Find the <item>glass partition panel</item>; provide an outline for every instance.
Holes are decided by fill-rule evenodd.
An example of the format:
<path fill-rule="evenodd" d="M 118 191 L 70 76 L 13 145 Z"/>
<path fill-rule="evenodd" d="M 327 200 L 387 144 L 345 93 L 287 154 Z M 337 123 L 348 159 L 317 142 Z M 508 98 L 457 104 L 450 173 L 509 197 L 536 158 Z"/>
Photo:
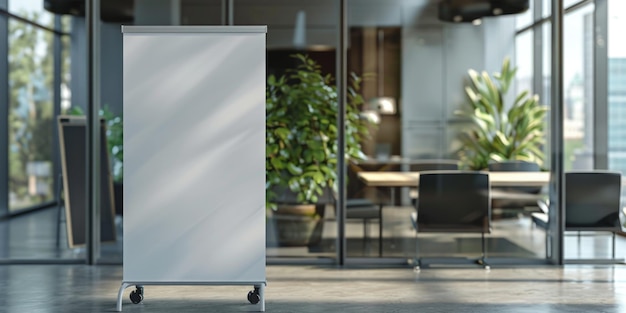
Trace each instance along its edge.
<path fill-rule="evenodd" d="M 267 62 L 268 84 L 267 125 L 267 179 L 271 184 L 268 200 L 274 207 L 267 210 L 267 258 L 303 258 L 326 259 L 335 258 L 337 229 L 335 204 L 336 198 L 334 190 L 327 182 L 336 180 L 336 147 L 336 119 L 337 113 L 335 83 L 335 49 L 330 47 L 279 47 L 272 39 L 271 27 L 268 31 Z M 290 134 L 284 137 L 280 136 L 280 129 L 290 130 Z M 320 140 L 322 135 L 327 140 Z M 238 10 L 248 10 L 243 7 Z M 286 8 L 276 8 L 280 11 Z"/>
<path fill-rule="evenodd" d="M 266 110 L 267 134 L 267 180 L 270 192 L 268 200 L 276 207 L 267 210 L 267 258 L 272 259 L 302 258 L 329 263 L 335 258 L 337 229 L 335 203 L 335 194 L 332 187 L 336 177 L 337 118 L 336 91 L 335 86 L 337 26 L 338 22 L 337 4 L 332 1 L 282 2 L 264 0 L 260 1 L 234 1 L 233 17 L 235 25 L 268 25 L 267 46 L 268 102 Z M 189 14 L 181 19 L 189 24 L 199 24 L 192 20 L 200 15 Z M 202 24 L 220 24 L 220 20 L 211 21 L 205 20 Z M 183 8 L 182 12 L 192 12 Z"/>
<path fill-rule="evenodd" d="M 534 47 L 533 42 L 533 31 L 532 29 L 519 34 L 514 38 L 516 39 L 515 46 L 515 64 L 517 68 L 517 72 L 515 78 L 516 95 L 525 90 L 527 90 L 532 93 L 533 81 L 533 51 Z"/>
<path fill-rule="evenodd" d="M 586 170 L 593 169 L 593 41 L 593 5 L 589 5 L 568 14 L 564 17 L 564 34 L 563 75 L 564 93 L 563 97 L 564 105 L 564 170 Z"/>
<path fill-rule="evenodd" d="M 55 87 L 54 76 L 54 60 L 56 53 L 54 49 L 55 34 L 20 20 L 8 18 L 9 108 L 9 211 L 14 215 L 0 223 L 0 230 L 4 233 L 0 247 L 0 258 L 11 260 L 36 260 L 67 259 L 79 260 L 85 256 L 79 253 L 81 248 L 69 249 L 65 229 L 66 221 L 63 217 L 63 207 L 53 205 L 59 197 L 60 189 L 54 188 L 57 179 L 54 161 L 58 139 L 55 135 L 56 121 L 54 114 L 54 95 L 59 89 Z M 53 28 L 53 19 L 40 19 L 46 14 L 24 2 L 11 1 L 10 6 L 15 13 L 28 20 L 42 23 L 47 27 Z M 40 1 L 37 7 L 41 7 Z"/>
<path fill-rule="evenodd" d="M 566 221 L 581 217 L 571 208 L 576 208 L 575 202 L 598 197 L 595 191 L 593 195 L 584 196 L 584 189 L 579 188 L 575 176 L 568 176 L 567 172 L 588 171 L 595 170 L 594 155 L 602 152 L 594 150 L 594 132 L 596 127 L 607 127 L 599 125 L 594 125 L 594 70 L 594 36 L 594 4 L 590 3 L 566 14 L 564 18 L 564 46 L 563 81 L 564 93 L 563 97 L 564 107 L 563 125 L 564 129 L 564 168 L 567 179 L 565 183 L 566 227 L 571 230 L 564 232 L 564 256 L 565 260 L 596 259 L 609 259 L 611 255 L 611 238 L 610 233 L 601 232 L 575 231 L 576 226 Z M 607 193 L 598 199 L 606 200 L 610 198 L 610 192 L 604 189 Z M 596 186 L 600 183 L 590 182 L 589 186 Z M 606 92 L 598 88 L 598 92 Z"/>
<path fill-rule="evenodd" d="M 608 145 L 609 169 L 616 170 L 626 174 L 626 46 L 621 39 L 623 35 L 621 31 L 626 28 L 626 3 L 622 1 L 610 0 L 608 3 L 608 93 Z"/>
<path fill-rule="evenodd" d="M 353 74 L 362 81 L 358 84 L 353 78 L 349 78 L 349 87 L 357 97 L 349 96 L 348 107 L 352 112 L 348 114 L 346 140 L 351 158 L 348 168 L 347 188 L 348 192 L 346 229 L 348 257 L 401 257 L 406 255 L 406 244 L 412 247 L 413 234 L 410 230 L 409 216 L 412 210 L 411 206 L 402 205 L 402 190 L 367 186 L 358 176 L 360 172 L 373 171 L 401 171 L 406 165 L 402 163 L 401 150 L 401 117 L 398 109 L 401 84 L 401 27 L 360 26 L 351 28 L 348 59 L 348 72 Z M 359 149 L 367 159 L 357 159 Z M 365 128 L 366 132 L 358 132 L 358 123 Z"/>
<path fill-rule="evenodd" d="M 53 188 L 53 166 L 52 161 L 53 133 L 53 96 L 54 92 L 53 81 L 53 34 L 17 20 L 9 19 L 9 88 L 10 92 L 9 131 L 10 145 L 9 154 L 9 210 L 13 212 L 47 202 L 52 201 L 55 195 Z"/>
<path fill-rule="evenodd" d="M 622 194 L 621 198 L 622 214 L 624 214 L 624 207 L 626 207 L 626 189 L 624 185 L 626 169 L 626 129 L 626 46 L 623 40 L 623 30 L 626 29 L 626 2 L 615 0 L 608 0 L 608 86 L 607 90 L 608 108 L 608 165 L 610 170 L 621 172 L 622 176 Z M 626 253 L 626 245 L 622 244 L 618 246 L 618 256 L 621 257 Z"/>

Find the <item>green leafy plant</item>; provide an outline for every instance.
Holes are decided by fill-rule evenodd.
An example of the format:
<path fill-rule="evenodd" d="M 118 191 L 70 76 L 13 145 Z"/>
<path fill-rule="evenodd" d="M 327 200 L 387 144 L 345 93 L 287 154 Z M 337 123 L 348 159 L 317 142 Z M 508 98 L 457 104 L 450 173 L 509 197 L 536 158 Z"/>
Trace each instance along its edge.
<path fill-rule="evenodd" d="M 276 208 L 277 190 L 288 190 L 295 193 L 298 203 L 315 203 L 328 187 L 336 190 L 337 144 L 338 132 L 336 123 L 338 115 L 337 91 L 330 75 L 323 75 L 319 65 L 307 56 L 299 54 L 292 56 L 298 60 L 298 65 L 278 78 L 272 75 L 267 79 L 266 102 L 266 196 L 268 208 Z M 361 149 L 360 141 L 368 134 L 367 121 L 360 117 L 359 107 L 363 102 L 362 96 L 358 93 L 360 86 L 360 78 L 353 74 L 348 89 L 346 111 L 346 159 L 363 159 L 365 156 Z"/>
<path fill-rule="evenodd" d="M 107 130 L 106 136 L 107 140 L 107 145 L 110 151 L 112 158 L 112 169 L 114 182 L 123 182 L 123 119 L 121 115 L 116 115 L 105 105 L 100 111 L 100 116 L 104 118 L 106 122 Z"/>
<path fill-rule="evenodd" d="M 504 100 L 517 70 L 510 67 L 510 61 L 507 57 L 503 63 L 500 73 L 494 73 L 492 79 L 487 72 L 479 73 L 473 70 L 468 71 L 471 82 L 465 89 L 471 110 L 467 111 L 456 111 L 458 115 L 470 118 L 474 126 L 460 135 L 463 145 L 459 151 L 462 163 L 471 169 L 479 170 L 487 168 L 490 161 L 500 162 L 510 160 L 519 160 L 543 164 L 544 155 L 541 148 L 545 141 L 545 119 L 547 108 L 540 103 L 538 95 L 532 95 L 527 91 L 523 91 L 517 96 L 512 104 L 506 104 Z"/>

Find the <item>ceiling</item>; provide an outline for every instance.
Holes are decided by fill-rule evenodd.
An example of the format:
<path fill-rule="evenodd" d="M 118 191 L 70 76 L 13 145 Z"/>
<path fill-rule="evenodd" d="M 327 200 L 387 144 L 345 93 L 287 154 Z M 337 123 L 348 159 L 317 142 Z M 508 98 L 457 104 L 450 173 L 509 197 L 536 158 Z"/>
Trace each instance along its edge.
<path fill-rule="evenodd" d="M 107 22 L 113 22 L 126 23 L 133 22 L 134 18 L 134 0 L 100 0 L 100 13 L 102 21 Z M 85 0 L 44 0 L 44 8 L 52 13 L 61 14 L 67 14 L 77 16 L 85 16 Z"/>

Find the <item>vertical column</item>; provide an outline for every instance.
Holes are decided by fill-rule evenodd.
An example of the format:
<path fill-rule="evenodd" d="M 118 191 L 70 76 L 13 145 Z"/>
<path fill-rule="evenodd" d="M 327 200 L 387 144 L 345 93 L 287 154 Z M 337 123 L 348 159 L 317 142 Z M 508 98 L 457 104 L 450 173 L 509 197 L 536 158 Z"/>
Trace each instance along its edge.
<path fill-rule="evenodd" d="M 8 215 L 8 208 L 9 204 L 8 189 L 9 172 L 8 167 L 8 146 L 9 142 L 8 127 L 9 103 L 8 76 L 8 16 L 0 14 L 0 218 Z M 0 9 L 8 9 L 8 0 L 0 0 Z"/>
<path fill-rule="evenodd" d="M 86 207 L 86 256 L 86 263 L 90 265 L 94 265 L 99 254 L 100 225 L 99 220 L 100 213 L 99 188 L 100 150 L 100 121 L 99 117 L 100 99 L 100 84 L 99 73 L 100 61 L 99 54 L 100 44 L 99 40 L 100 6 L 100 0 L 85 0 L 87 32 L 88 54 L 87 62 L 88 70 L 87 81 L 88 79 L 88 89 L 86 147 L 86 180 L 87 184 Z"/>
<path fill-rule="evenodd" d="M 346 194 L 346 186 L 345 133 L 346 98 L 347 80 L 347 39 L 348 35 L 347 24 L 347 0 L 339 0 L 339 7 L 338 40 L 336 52 L 336 71 L 337 87 L 338 109 L 337 127 L 338 131 L 338 148 L 337 155 L 338 159 L 337 166 L 338 176 L 337 174 L 338 197 L 336 205 L 337 217 L 337 261 L 339 265 L 344 265 L 347 253 L 345 227 L 346 214 L 345 210 Z"/>
<path fill-rule="evenodd" d="M 537 23 L 535 22 L 542 19 L 542 0 L 533 0 L 533 47 L 533 93 L 541 95 L 541 98 L 546 97 L 543 93 L 543 53 L 542 49 L 543 43 L 543 23 Z"/>
<path fill-rule="evenodd" d="M 234 0 L 222 0 L 222 25 L 234 25 Z"/>
<path fill-rule="evenodd" d="M 54 88 L 53 101 L 53 123 L 56 123 L 56 117 L 60 115 L 61 111 L 61 87 L 62 79 L 61 75 L 62 67 L 62 47 L 61 36 L 58 32 L 54 34 L 53 49 L 53 84 Z M 53 147 L 52 164 L 53 168 L 52 173 L 52 190 L 58 190 L 58 178 L 61 170 L 60 157 L 59 131 L 55 124 L 53 128 L 53 138 L 58 139 L 53 141 Z M 56 30 L 61 31 L 62 27 L 60 15 L 55 15 L 54 26 Z M 61 201 L 61 199 L 55 199 L 55 201 Z"/>
<path fill-rule="evenodd" d="M 552 256 L 550 261 L 555 264 L 562 265 L 564 260 L 564 254 L 563 241 L 565 218 L 564 196 L 565 184 L 564 179 L 563 156 L 563 118 L 564 114 L 563 97 L 563 17 L 564 11 L 563 4 L 563 0 L 553 0 L 551 20 L 552 25 L 552 61 L 551 68 L 552 72 L 551 81 L 552 86 L 551 105 L 551 140 L 552 144 L 551 151 L 551 178 L 549 194 L 550 194 L 550 202 L 549 219 L 554 222 L 548 231 L 552 233 Z"/>
<path fill-rule="evenodd" d="M 593 74 L 594 78 L 594 97 L 593 122 L 594 128 L 593 135 L 594 153 L 593 158 L 594 169 L 608 169 L 609 165 L 608 156 L 608 129 L 609 124 L 608 99 L 608 0 L 595 0 L 594 23 L 594 48 L 593 52 L 594 58 Z"/>

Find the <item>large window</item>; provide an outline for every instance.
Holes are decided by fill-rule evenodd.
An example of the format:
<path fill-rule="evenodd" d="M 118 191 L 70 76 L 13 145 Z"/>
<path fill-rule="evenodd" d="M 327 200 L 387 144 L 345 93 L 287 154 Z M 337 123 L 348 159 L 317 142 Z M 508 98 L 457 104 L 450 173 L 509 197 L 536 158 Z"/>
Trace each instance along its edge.
<path fill-rule="evenodd" d="M 11 211 L 17 210 L 53 199 L 52 181 L 53 103 L 53 72 L 52 33 L 37 28 L 29 24 L 11 19 L 9 23 L 9 177 L 9 207 Z"/>
<path fill-rule="evenodd" d="M 533 89 L 533 30 L 528 30 L 516 36 L 516 42 L 515 46 L 516 48 L 515 57 L 517 70 L 516 79 L 516 90 L 515 94 L 518 94 L 526 89 L 532 93 L 536 93 Z"/>
<path fill-rule="evenodd" d="M 607 92 L 608 104 L 608 148 L 609 168 L 626 174 L 626 62 L 626 45 L 623 39 L 623 31 L 626 27 L 626 2 L 619 0 L 610 0 L 608 3 L 608 88 Z"/>
<path fill-rule="evenodd" d="M 548 17 L 551 15 L 552 7 L 552 1 L 554 0 L 542 0 L 542 9 L 543 17 Z M 564 8 L 568 8 L 579 3 L 581 3 L 585 1 L 583 0 L 563 0 L 563 4 Z M 533 0 L 529 1 L 533 2 Z"/>
<path fill-rule="evenodd" d="M 43 8 L 43 1 L 39 0 L 8 0 L 8 11 L 11 13 L 34 22 L 41 25 L 52 25 L 54 19 L 54 15 Z"/>
<path fill-rule="evenodd" d="M 594 7 L 592 3 L 565 15 L 564 21 L 563 73 L 564 129 L 564 170 L 579 169 L 593 169 L 593 155 L 594 151 L 593 138 L 594 131 L 593 124 L 593 13 Z"/>
<path fill-rule="evenodd" d="M 9 12 L 23 19 L 8 18 L 9 110 L 8 123 L 9 131 L 9 211 L 14 212 L 54 200 L 53 180 L 54 172 L 54 122 L 54 97 L 57 90 L 54 79 L 55 37 L 55 20 L 54 15 L 44 10 L 41 1 L 36 0 L 20 1 L 11 0 L 8 7 Z M 63 67 L 67 68 L 69 64 L 69 54 L 64 52 Z M 63 39 L 61 50 L 67 52 L 69 43 L 68 39 Z M 61 77 L 65 87 L 69 81 L 69 70 Z M 69 19 L 63 21 L 68 24 Z"/>

